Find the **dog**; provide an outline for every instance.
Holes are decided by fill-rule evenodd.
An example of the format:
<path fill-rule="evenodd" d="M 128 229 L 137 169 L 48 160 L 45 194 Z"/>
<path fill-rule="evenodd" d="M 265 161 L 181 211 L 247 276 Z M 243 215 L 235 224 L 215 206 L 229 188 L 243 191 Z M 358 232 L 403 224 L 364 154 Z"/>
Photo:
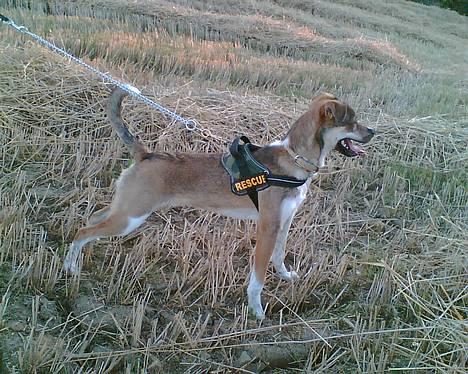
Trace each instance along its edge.
<path fill-rule="evenodd" d="M 221 164 L 221 154 L 173 154 L 149 151 L 128 129 L 121 116 L 121 105 L 126 93 L 123 89 L 117 88 L 110 95 L 107 110 L 108 117 L 120 138 L 128 148 L 135 163 L 121 173 L 111 205 L 92 214 L 86 227 L 80 229 L 75 236 L 64 261 L 64 270 L 70 273 L 79 273 L 82 246 L 98 238 L 127 235 L 143 224 L 150 214 L 158 209 L 183 206 L 204 209 L 235 218 L 257 220 L 257 240 L 247 293 L 249 306 L 259 320 L 265 317 L 261 301 L 261 293 L 264 285 L 267 268 L 271 260 L 278 276 L 288 281 L 293 281 L 299 278 L 295 271 L 288 270 L 284 263 L 286 239 L 294 215 L 306 197 L 309 184 L 316 175 L 318 168 L 324 166 L 327 155 L 334 149 L 349 158 L 366 153 L 355 143 L 368 143 L 375 134 L 375 130 L 357 123 L 354 110 L 331 94 L 323 93 L 313 98 L 308 111 L 295 122 L 281 141 L 275 141 L 255 151 L 255 158 L 274 173 L 307 180 L 302 186 L 294 188 L 271 187 L 258 193 L 258 210 L 248 196 L 237 196 L 231 192 L 229 177 Z"/>

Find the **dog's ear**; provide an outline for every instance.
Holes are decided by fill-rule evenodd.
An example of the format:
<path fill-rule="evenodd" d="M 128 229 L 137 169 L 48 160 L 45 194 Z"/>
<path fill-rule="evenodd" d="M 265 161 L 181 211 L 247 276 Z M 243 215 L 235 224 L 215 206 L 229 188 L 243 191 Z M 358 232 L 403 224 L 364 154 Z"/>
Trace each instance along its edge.
<path fill-rule="evenodd" d="M 332 121 L 336 124 L 340 124 L 343 125 L 352 122 L 354 119 L 355 114 L 352 108 L 345 104 L 335 100 L 331 100 L 324 103 L 321 109 L 322 109 L 324 120 L 328 122 Z"/>
<path fill-rule="evenodd" d="M 320 109 L 320 114 L 322 118 L 322 121 L 328 123 L 332 122 L 336 122 L 336 102 L 331 100 L 326 100 L 322 105 Z"/>
<path fill-rule="evenodd" d="M 335 108 L 336 107 L 334 103 L 332 102 L 327 103 L 329 104 L 325 104 L 325 116 L 330 120 L 334 120 L 336 119 Z"/>
<path fill-rule="evenodd" d="M 336 96 L 332 94 L 325 92 L 321 94 L 323 98 L 325 98 L 331 100 L 338 100 Z"/>
<path fill-rule="evenodd" d="M 335 96 L 329 93 L 323 92 L 313 97 L 310 103 L 311 108 L 315 103 L 324 101 L 325 100 L 338 100 Z"/>

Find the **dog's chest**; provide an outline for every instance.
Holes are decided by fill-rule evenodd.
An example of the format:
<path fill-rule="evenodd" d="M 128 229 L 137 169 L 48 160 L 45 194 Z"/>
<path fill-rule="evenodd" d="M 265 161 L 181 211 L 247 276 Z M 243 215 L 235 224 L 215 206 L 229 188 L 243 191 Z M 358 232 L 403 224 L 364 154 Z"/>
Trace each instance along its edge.
<path fill-rule="evenodd" d="M 303 185 L 288 191 L 281 205 L 281 227 L 288 221 L 292 219 L 297 210 L 306 198 L 309 184 L 311 183 L 308 181 Z"/>

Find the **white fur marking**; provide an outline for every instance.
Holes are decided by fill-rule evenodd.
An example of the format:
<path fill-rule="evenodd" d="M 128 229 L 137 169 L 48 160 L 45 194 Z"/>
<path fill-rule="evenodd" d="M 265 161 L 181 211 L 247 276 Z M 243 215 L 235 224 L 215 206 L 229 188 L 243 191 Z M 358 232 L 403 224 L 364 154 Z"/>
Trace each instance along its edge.
<path fill-rule="evenodd" d="M 292 220 L 298 209 L 306 197 L 309 185 L 311 180 L 309 179 L 305 184 L 297 188 L 297 192 L 294 196 L 286 198 L 282 203 L 281 208 L 280 227 L 271 259 L 277 273 L 281 278 L 290 281 L 295 280 L 299 278 L 296 272 L 287 270 L 284 263 L 286 241 Z"/>
<path fill-rule="evenodd" d="M 274 141 L 270 143 L 269 142 L 269 146 L 279 147 L 280 146 L 286 146 L 286 141 L 276 140 Z"/>
<path fill-rule="evenodd" d="M 298 194 L 297 196 L 291 197 L 286 198 L 281 204 L 280 230 L 282 230 L 286 224 L 292 217 L 295 213 L 299 205 L 302 201 L 302 199 L 300 199 L 300 195 Z"/>
<path fill-rule="evenodd" d="M 73 241 L 70 246 L 69 250 L 64 261 L 64 270 L 70 273 L 74 274 L 79 272 L 79 260 L 82 248 L 86 244 L 98 238 L 99 237 L 90 237 L 83 240 Z M 139 217 L 129 217 L 127 226 L 124 230 L 120 235 L 124 236 L 130 233 L 141 225 L 146 219 L 150 214 L 146 214 Z"/>
<path fill-rule="evenodd" d="M 82 247 L 89 242 L 97 238 L 94 237 L 90 237 L 85 240 L 77 241 L 73 241 L 71 244 L 63 265 L 64 270 L 72 274 L 75 274 L 79 273 L 79 260 L 81 252 Z"/>
<path fill-rule="evenodd" d="M 256 209 L 240 208 L 234 208 L 232 209 L 228 209 L 216 210 L 216 212 L 222 215 L 233 218 L 240 219 L 258 220 L 258 212 Z"/>
<path fill-rule="evenodd" d="M 338 142 L 342 139 L 347 138 L 358 141 L 364 140 L 353 132 L 344 132 L 342 127 L 334 127 L 325 131 L 323 142 L 324 140 L 324 147 L 321 152 L 319 159 L 319 166 L 323 167 L 325 163 L 325 159 L 331 150 L 333 150 Z"/>
<path fill-rule="evenodd" d="M 145 214 L 145 215 L 138 217 L 129 217 L 127 226 L 121 234 L 122 236 L 127 235 L 133 231 L 137 228 L 142 224 L 143 224 L 150 214 Z"/>
<path fill-rule="evenodd" d="M 305 199 L 307 195 L 308 188 L 310 184 L 311 180 L 310 179 L 300 187 L 297 187 L 297 194 L 291 197 L 291 196 L 287 197 L 281 204 L 281 219 L 280 224 L 282 229 L 288 220 L 290 220 Z"/>
<path fill-rule="evenodd" d="M 117 189 L 122 182 L 122 181 L 126 176 L 129 172 L 130 170 L 134 165 L 133 163 L 131 166 L 125 169 L 123 169 L 121 173 L 116 182 L 116 187 Z"/>
<path fill-rule="evenodd" d="M 258 281 L 255 271 L 253 270 L 250 275 L 250 279 L 249 284 L 247 290 L 249 307 L 253 310 L 255 314 L 258 319 L 264 319 L 265 316 L 261 302 L 261 292 L 263 288 L 263 284 Z"/>

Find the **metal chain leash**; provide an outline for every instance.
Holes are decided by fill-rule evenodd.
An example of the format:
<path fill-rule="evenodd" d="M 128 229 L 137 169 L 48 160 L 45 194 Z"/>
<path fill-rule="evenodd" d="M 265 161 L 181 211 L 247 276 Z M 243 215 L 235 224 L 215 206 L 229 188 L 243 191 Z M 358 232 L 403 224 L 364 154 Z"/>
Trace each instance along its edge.
<path fill-rule="evenodd" d="M 183 124 L 188 131 L 200 130 L 201 134 L 206 137 L 210 136 L 211 132 L 207 129 L 201 129 L 198 123 L 192 119 L 186 119 L 174 112 L 153 101 L 145 96 L 141 94 L 139 90 L 127 84 L 124 84 L 115 79 L 110 75 L 100 71 L 55 45 L 39 36 L 31 32 L 24 26 L 19 26 L 12 20 L 4 15 L 0 14 L 0 20 L 7 25 L 19 32 L 28 35 L 39 43 L 62 56 L 67 58 L 99 76 L 104 80 L 112 83 L 128 93 L 132 96 L 142 101 L 174 120 Z"/>

